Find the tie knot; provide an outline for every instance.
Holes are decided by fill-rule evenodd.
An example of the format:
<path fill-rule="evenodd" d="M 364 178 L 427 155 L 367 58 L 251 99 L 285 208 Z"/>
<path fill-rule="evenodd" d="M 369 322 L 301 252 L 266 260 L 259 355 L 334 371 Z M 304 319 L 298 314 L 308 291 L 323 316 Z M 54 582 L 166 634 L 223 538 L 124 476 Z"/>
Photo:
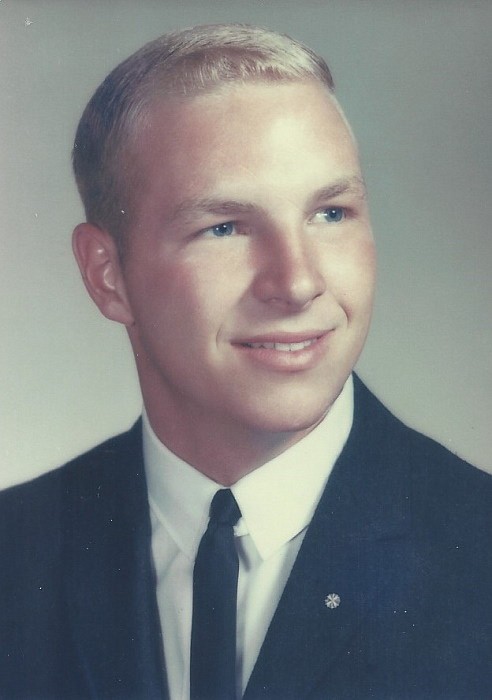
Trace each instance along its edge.
<path fill-rule="evenodd" d="M 222 489 L 217 491 L 212 500 L 210 508 L 210 520 L 218 524 L 233 526 L 237 523 L 241 516 L 241 513 L 238 505 L 230 489 Z"/>

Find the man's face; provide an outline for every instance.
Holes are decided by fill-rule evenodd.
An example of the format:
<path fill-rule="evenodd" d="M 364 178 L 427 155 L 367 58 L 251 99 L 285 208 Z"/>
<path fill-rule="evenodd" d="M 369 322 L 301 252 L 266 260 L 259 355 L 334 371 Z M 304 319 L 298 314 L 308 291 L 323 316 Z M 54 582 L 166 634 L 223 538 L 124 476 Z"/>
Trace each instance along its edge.
<path fill-rule="evenodd" d="M 307 430 L 318 422 L 338 395 L 362 349 L 370 319 L 374 279 L 374 248 L 356 147 L 335 103 L 320 85 L 308 83 L 250 84 L 225 88 L 189 100 L 163 102 L 152 108 L 148 126 L 139 141 L 137 165 L 143 177 L 136 224 L 129 235 L 129 246 L 122 272 L 133 323 L 128 327 L 149 416 L 164 417 L 171 429 L 192 435 L 197 425 L 208 425 L 212 437 L 217 426 L 267 433 Z"/>

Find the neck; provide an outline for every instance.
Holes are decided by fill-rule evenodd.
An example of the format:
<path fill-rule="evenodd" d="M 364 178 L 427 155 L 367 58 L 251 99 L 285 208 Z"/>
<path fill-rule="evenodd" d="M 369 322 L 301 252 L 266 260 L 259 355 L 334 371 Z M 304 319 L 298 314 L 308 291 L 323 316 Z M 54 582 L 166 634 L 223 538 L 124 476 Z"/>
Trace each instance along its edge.
<path fill-rule="evenodd" d="M 310 426 L 302 430 L 269 433 L 264 431 L 251 429 L 243 425 L 237 426 L 222 420 L 219 424 L 211 420 L 204 420 L 203 415 L 195 420 L 188 414 L 186 422 L 188 429 L 184 429 L 182 420 L 160 407 L 146 401 L 145 405 L 151 427 L 161 442 L 176 455 L 212 480 L 225 487 L 231 486 L 243 477 L 277 456 L 296 443 L 311 431 L 316 426 Z"/>

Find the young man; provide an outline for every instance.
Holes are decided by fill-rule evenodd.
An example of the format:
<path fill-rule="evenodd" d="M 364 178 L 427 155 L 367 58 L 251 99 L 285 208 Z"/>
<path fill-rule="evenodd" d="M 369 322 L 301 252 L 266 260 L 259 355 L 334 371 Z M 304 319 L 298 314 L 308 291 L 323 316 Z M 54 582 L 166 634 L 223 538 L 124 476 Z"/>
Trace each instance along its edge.
<path fill-rule="evenodd" d="M 145 406 L 143 418 L 129 432 L 107 442 L 59 470 L 4 493 L 1 500 L 3 601 L 0 688 L 6 697 L 83 698 L 482 698 L 492 689 L 491 478 L 406 427 L 386 411 L 352 372 L 367 335 L 373 301 L 375 254 L 356 142 L 333 92 L 332 76 L 322 59 L 287 37 L 245 26 L 199 27 L 153 41 L 116 68 L 96 91 L 79 124 L 74 147 L 74 170 L 88 219 L 74 231 L 73 247 L 87 290 L 104 316 L 126 326 L 135 357 Z"/>

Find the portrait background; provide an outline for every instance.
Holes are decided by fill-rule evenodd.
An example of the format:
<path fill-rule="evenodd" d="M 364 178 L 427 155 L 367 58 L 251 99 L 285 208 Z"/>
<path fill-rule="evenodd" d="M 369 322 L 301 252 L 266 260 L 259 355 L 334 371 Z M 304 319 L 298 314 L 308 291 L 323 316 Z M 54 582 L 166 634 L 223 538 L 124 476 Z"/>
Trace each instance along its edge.
<path fill-rule="evenodd" d="M 0 326 L 0 488 L 53 468 L 98 441 L 129 426 L 142 408 L 131 352 L 123 329 L 101 317 L 85 292 L 71 252 L 70 231 L 84 217 L 70 170 L 70 153 L 77 121 L 91 94 L 108 72 L 138 47 L 166 31 L 198 23 L 239 21 L 268 26 L 298 38 L 325 56 L 333 72 L 338 96 L 359 139 L 379 257 L 379 282 L 372 330 L 358 370 L 364 380 L 399 417 L 484 469 L 492 470 L 492 329 L 490 319 L 492 296 L 492 141 L 490 131 L 492 80 L 492 3 L 487 0 L 281 0 L 100 0 L 96 3 L 73 0 L 0 0 Z"/>

